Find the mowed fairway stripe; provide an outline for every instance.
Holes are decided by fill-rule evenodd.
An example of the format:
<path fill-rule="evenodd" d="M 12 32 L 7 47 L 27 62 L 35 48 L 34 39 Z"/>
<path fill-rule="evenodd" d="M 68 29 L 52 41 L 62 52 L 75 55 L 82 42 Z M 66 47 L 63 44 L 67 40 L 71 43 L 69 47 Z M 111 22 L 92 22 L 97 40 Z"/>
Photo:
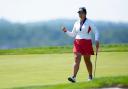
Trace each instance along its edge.
<path fill-rule="evenodd" d="M 0 55 L 0 88 L 22 87 L 27 86 L 40 85 L 44 85 L 62 83 L 68 83 L 67 78 L 71 74 L 71 70 L 73 62 L 73 54 L 71 53 L 66 53 L 64 54 L 52 54 L 26 55 Z M 113 76 L 128 75 L 128 60 L 127 56 L 128 52 L 100 52 L 98 56 L 97 66 L 96 77 Z M 78 79 L 77 77 L 78 82 L 81 81 L 86 81 L 87 77 L 87 73 L 86 68 L 84 64 L 83 60 L 82 60 L 79 73 L 78 74 Z M 94 62 L 95 56 L 92 56 L 92 60 L 94 64 Z"/>

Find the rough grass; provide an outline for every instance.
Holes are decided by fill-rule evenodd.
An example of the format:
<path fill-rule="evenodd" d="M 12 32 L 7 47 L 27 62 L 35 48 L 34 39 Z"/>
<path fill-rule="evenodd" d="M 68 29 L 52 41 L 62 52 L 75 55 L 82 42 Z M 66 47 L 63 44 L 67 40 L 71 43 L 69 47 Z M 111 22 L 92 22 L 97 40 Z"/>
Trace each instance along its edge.
<path fill-rule="evenodd" d="M 53 46 L 51 47 L 44 47 L 30 48 L 22 48 L 12 49 L 0 50 L 0 55 L 16 55 L 21 54 L 19 55 L 24 54 L 53 54 L 53 53 L 57 54 L 58 52 L 58 54 L 65 53 L 72 53 L 72 46 Z M 102 52 L 128 52 L 128 44 L 113 44 L 109 45 L 101 45 L 99 51 Z M 94 48 L 95 50 L 95 47 Z"/>
<path fill-rule="evenodd" d="M 92 81 L 88 82 L 87 81 L 83 82 L 79 82 L 74 84 L 62 84 L 52 85 L 38 86 L 30 86 L 26 87 L 12 88 L 10 89 L 88 89 L 92 88 L 90 89 L 94 88 L 92 89 L 101 88 L 110 88 L 115 87 L 124 88 L 128 88 L 128 76 L 119 76 L 117 77 L 107 77 L 97 78 Z"/>

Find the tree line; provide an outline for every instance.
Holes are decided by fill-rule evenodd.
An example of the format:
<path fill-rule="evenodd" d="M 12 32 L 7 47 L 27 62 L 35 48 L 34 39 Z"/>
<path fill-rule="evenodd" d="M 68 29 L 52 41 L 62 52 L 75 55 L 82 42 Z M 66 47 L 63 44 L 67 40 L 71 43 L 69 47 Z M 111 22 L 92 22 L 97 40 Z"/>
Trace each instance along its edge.
<path fill-rule="evenodd" d="M 60 29 L 62 25 L 65 25 L 71 32 L 75 20 L 60 19 L 54 20 L 44 21 L 40 22 L 26 23 L 15 23 L 8 21 L 4 19 L 0 19 L 0 49 L 17 48 L 32 47 L 49 46 L 57 46 L 68 45 L 72 45 L 73 40 L 74 39 L 67 36 Z M 100 42 L 103 44 L 111 44 L 124 43 L 128 43 L 128 37 L 127 39 L 128 33 L 128 23 L 119 23 L 109 22 L 99 21 L 95 21 L 95 25 L 96 25 L 100 33 Z"/>

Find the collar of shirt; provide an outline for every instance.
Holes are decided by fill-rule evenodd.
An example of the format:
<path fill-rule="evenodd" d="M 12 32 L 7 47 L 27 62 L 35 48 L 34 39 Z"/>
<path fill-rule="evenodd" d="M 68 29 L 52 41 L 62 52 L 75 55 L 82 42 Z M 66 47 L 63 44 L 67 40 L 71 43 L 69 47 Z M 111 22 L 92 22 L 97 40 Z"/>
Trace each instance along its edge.
<path fill-rule="evenodd" d="M 86 17 L 83 21 L 80 21 L 80 32 L 83 25 L 87 19 Z"/>

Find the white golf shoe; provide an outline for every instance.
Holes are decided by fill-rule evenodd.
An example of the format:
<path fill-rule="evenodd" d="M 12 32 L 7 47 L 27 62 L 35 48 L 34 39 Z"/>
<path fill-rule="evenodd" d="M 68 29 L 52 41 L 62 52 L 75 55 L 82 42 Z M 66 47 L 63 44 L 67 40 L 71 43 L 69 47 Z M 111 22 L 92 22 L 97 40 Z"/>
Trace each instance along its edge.
<path fill-rule="evenodd" d="M 93 76 L 91 75 L 90 76 L 89 74 L 88 81 L 92 81 L 93 80 Z"/>

